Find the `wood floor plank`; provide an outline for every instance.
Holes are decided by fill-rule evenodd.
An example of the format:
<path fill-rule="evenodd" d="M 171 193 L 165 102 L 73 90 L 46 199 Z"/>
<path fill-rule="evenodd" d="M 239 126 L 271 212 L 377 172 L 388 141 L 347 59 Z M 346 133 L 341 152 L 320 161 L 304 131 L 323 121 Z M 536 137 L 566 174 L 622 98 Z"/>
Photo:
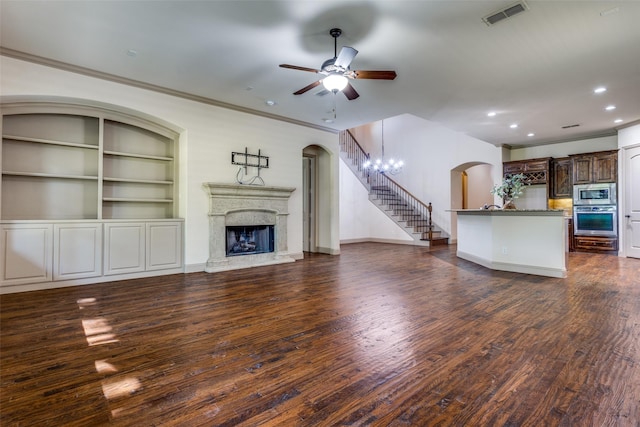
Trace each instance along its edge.
<path fill-rule="evenodd" d="M 603 426 L 640 426 L 640 261 L 599 254 L 569 253 L 569 277 L 562 279 L 492 271 L 456 257 L 454 247 L 427 248 L 373 243 L 343 245 L 340 256 L 310 254 L 295 263 L 212 274 L 202 273 L 166 276 L 0 296 L 0 425 L 5 426 L 199 426 Z"/>

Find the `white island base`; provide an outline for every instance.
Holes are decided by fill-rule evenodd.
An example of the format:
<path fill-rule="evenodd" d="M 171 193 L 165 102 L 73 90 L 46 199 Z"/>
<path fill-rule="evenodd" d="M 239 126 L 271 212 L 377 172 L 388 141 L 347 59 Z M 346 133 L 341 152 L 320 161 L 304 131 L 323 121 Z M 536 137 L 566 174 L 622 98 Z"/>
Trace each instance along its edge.
<path fill-rule="evenodd" d="M 491 269 L 561 278 L 567 277 L 566 260 L 566 228 L 563 210 L 457 210 L 457 256 Z"/>

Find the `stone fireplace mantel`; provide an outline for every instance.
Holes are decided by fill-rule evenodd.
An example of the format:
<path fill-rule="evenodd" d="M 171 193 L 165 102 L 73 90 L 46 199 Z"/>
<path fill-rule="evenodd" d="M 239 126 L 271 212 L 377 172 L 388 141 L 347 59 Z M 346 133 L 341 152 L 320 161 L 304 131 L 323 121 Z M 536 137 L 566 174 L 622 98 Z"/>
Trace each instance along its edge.
<path fill-rule="evenodd" d="M 209 257 L 205 268 L 205 272 L 213 272 L 290 262 L 296 261 L 288 254 L 287 226 L 288 208 L 288 201 L 295 188 L 289 187 L 257 186 L 235 184 L 213 183 L 204 183 L 203 186 L 209 197 Z M 275 244 L 274 252 L 231 257 L 226 256 L 226 226 L 252 226 L 254 225 L 273 225 L 275 233 Z"/>

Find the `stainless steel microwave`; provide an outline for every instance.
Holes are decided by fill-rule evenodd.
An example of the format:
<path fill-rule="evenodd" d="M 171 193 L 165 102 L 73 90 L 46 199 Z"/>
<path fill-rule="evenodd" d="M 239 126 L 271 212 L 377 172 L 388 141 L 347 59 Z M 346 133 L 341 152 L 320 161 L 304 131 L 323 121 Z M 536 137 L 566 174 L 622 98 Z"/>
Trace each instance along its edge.
<path fill-rule="evenodd" d="M 616 183 L 600 183 L 598 184 L 586 184 L 574 185 L 573 192 L 573 206 L 596 205 L 617 205 L 616 187 Z"/>

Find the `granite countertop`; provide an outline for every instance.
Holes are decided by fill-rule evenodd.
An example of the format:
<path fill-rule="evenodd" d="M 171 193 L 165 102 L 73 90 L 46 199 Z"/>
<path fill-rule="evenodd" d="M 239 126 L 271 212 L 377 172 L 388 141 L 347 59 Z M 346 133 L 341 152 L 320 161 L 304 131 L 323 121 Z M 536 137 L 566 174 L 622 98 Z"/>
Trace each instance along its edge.
<path fill-rule="evenodd" d="M 524 216 L 528 215 L 535 216 L 565 216 L 565 211 L 562 209 L 517 209 L 513 210 L 491 209 L 452 209 L 451 212 L 466 214 L 481 214 L 488 215 L 492 214 L 505 215 L 519 215 Z"/>

